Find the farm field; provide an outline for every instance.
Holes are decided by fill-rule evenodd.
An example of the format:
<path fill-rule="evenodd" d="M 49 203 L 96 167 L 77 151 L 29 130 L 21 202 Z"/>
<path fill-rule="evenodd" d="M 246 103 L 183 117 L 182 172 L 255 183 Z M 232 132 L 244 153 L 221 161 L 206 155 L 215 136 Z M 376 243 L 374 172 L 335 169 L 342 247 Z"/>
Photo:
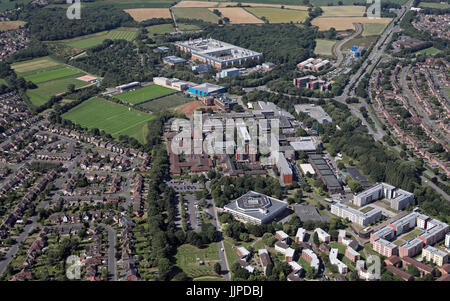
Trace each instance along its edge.
<path fill-rule="evenodd" d="M 360 23 L 365 24 L 369 23 L 374 24 L 388 24 L 391 20 L 391 18 L 370 19 L 363 17 L 344 17 L 340 18 L 340 17 L 333 18 L 333 17 L 329 18 L 325 17 L 319 17 L 312 20 L 312 25 L 318 26 L 320 30 L 328 30 L 332 27 L 339 31 L 340 30 L 355 29 L 353 23 Z"/>
<path fill-rule="evenodd" d="M 90 129 L 95 128 L 101 129 L 110 134 L 115 138 L 121 135 L 127 135 L 135 138 L 141 143 L 145 143 L 145 135 L 147 132 L 147 122 L 155 118 L 154 115 L 149 114 L 131 109 L 131 108 L 105 100 L 100 98 L 94 97 L 73 108 L 61 116 L 65 118 Z"/>
<path fill-rule="evenodd" d="M 254 15 L 259 18 L 265 17 L 270 23 L 287 23 L 291 22 L 298 23 L 305 21 L 308 16 L 307 11 L 296 10 L 288 9 L 275 8 L 265 7 L 251 7 L 245 9 Z"/>
<path fill-rule="evenodd" d="M 140 8 L 169 8 L 174 1 L 172 0 L 99 0 L 94 2 L 90 2 L 82 3 L 87 7 L 95 7 L 109 5 L 113 6 L 117 8 L 125 9 Z"/>
<path fill-rule="evenodd" d="M 106 31 L 94 34 L 63 41 L 67 45 L 74 48 L 81 49 L 85 50 L 90 48 L 101 44 L 104 40 L 109 39 L 114 40 L 123 39 L 128 41 L 132 41 L 137 35 L 137 29 L 131 28 L 121 28 L 123 29 L 118 29 L 110 31 Z"/>
<path fill-rule="evenodd" d="M 337 41 L 323 39 L 316 39 L 316 46 L 314 52 L 315 53 L 321 55 L 333 56 L 332 51 L 333 46 L 336 42 Z"/>
<path fill-rule="evenodd" d="M 19 21 L 1 21 L 0 24 L 0 32 L 10 30 L 17 29 L 24 26 L 26 23 L 27 22 Z"/>
<path fill-rule="evenodd" d="M 115 98 L 128 102 L 132 104 L 136 104 L 144 101 L 156 98 L 176 92 L 177 91 L 168 88 L 156 85 L 151 85 L 131 91 L 116 95 Z"/>
<path fill-rule="evenodd" d="M 46 103 L 52 96 L 67 91 L 68 84 L 74 84 L 76 89 L 77 88 L 88 85 L 88 83 L 78 80 L 76 80 L 77 75 L 70 77 L 61 79 L 53 80 L 46 82 L 38 84 L 38 88 L 34 89 L 28 89 L 26 93 L 33 105 L 40 106 Z"/>
<path fill-rule="evenodd" d="M 41 57 L 43 58 L 38 58 L 30 60 L 12 64 L 12 69 L 19 75 L 29 74 L 29 73 L 40 70 L 41 71 L 45 70 L 49 70 L 50 68 L 54 68 L 61 65 L 62 64 L 54 60 L 49 57 Z"/>
<path fill-rule="evenodd" d="M 450 4 L 446 3 L 428 2 L 420 2 L 419 7 L 428 8 L 445 9 L 446 9 L 450 8 Z"/>
<path fill-rule="evenodd" d="M 135 21 L 140 22 L 151 19 L 156 18 L 171 18 L 170 12 L 168 8 L 137 8 L 135 9 L 125 9 L 124 11 L 128 13 Z"/>
<path fill-rule="evenodd" d="M 142 108 L 154 112 L 158 112 L 167 110 L 187 103 L 192 101 L 191 97 L 184 96 L 180 93 L 176 93 L 178 94 L 169 95 L 140 105 L 138 106 Z"/>
<path fill-rule="evenodd" d="M 173 26 L 173 24 L 157 24 L 159 25 L 154 25 L 146 27 L 148 34 L 147 34 L 149 37 L 153 37 L 158 34 L 161 35 L 175 31 L 175 29 Z"/>
<path fill-rule="evenodd" d="M 217 24 L 219 19 L 219 17 L 211 12 L 208 8 L 194 8 L 190 7 L 192 8 L 173 8 L 172 10 L 175 15 L 176 18 L 197 19 Z"/>
<path fill-rule="evenodd" d="M 192 31 L 201 30 L 201 28 L 199 26 L 192 24 L 178 23 L 179 30 L 186 31 Z"/>
<path fill-rule="evenodd" d="M 222 14 L 223 17 L 227 17 L 230 19 L 230 23 L 235 24 L 256 24 L 265 23 L 243 8 L 237 7 L 229 7 L 227 8 L 217 8 Z M 210 8 L 211 12 L 214 8 Z"/>
<path fill-rule="evenodd" d="M 36 84 L 37 84 L 53 80 L 70 76 L 79 74 L 83 74 L 77 70 L 67 67 L 63 67 L 61 68 L 55 69 L 53 70 L 40 72 L 25 76 L 25 80 L 30 81 Z"/>
<path fill-rule="evenodd" d="M 174 7 L 213 7 L 217 7 L 218 3 L 219 4 L 218 2 L 200 1 L 179 1 Z"/>
<path fill-rule="evenodd" d="M 349 6 L 322 6 L 321 8 L 323 11 L 323 15 L 322 13 L 321 17 L 361 17 L 364 15 L 366 7 L 362 6 L 355 6 L 351 5 Z"/>
<path fill-rule="evenodd" d="M 215 263 L 219 261 L 218 250 L 216 243 L 211 243 L 205 249 L 200 249 L 194 246 L 185 244 L 179 247 L 175 256 L 177 266 L 181 268 L 188 276 L 194 278 L 206 276 L 215 276 L 212 278 L 217 278 L 217 274 L 214 271 L 213 267 Z M 199 265 L 200 261 L 203 261 L 203 265 Z"/>
<path fill-rule="evenodd" d="M 370 23 L 368 24 L 363 24 L 363 29 L 362 36 L 368 36 L 377 35 L 381 35 L 388 24 L 386 22 L 385 24 L 381 23 L 377 24 L 378 23 Z"/>

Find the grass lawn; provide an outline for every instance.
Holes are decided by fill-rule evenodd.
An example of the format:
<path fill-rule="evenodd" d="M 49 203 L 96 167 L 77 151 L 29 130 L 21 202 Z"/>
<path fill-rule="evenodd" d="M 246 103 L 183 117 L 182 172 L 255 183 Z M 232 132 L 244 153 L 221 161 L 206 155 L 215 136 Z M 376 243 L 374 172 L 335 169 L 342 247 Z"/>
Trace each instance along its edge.
<path fill-rule="evenodd" d="M 202 29 L 199 26 L 192 24 L 178 23 L 179 30 L 186 31 L 194 31 Z"/>
<path fill-rule="evenodd" d="M 42 58 L 38 58 L 21 62 L 15 63 L 11 66 L 14 71 L 20 75 L 28 74 L 31 72 L 46 70 L 57 67 L 62 65 L 58 62 L 54 60 L 49 57 L 40 57 Z"/>
<path fill-rule="evenodd" d="M 197 19 L 216 24 L 218 23 L 219 17 L 213 13 L 207 8 L 178 8 L 176 7 L 172 9 L 172 10 L 175 15 L 176 18 Z"/>
<path fill-rule="evenodd" d="M 345 254 L 346 248 L 347 247 L 336 242 L 331 242 L 330 245 L 331 248 L 336 248 L 338 249 L 338 253 L 343 254 Z"/>
<path fill-rule="evenodd" d="M 2 12 L 6 10 L 12 9 L 16 6 L 14 5 L 27 4 L 31 2 L 31 0 L 17 0 L 13 1 L 7 0 L 9 1 L 1 1 L 0 4 L 0 12 Z"/>
<path fill-rule="evenodd" d="M 224 281 L 224 279 L 223 278 L 215 277 L 200 277 L 202 278 L 194 279 L 192 280 L 194 281 Z"/>
<path fill-rule="evenodd" d="M 212 243 L 202 250 L 194 246 L 186 244 L 179 247 L 175 256 L 176 260 L 176 264 L 189 276 L 194 278 L 198 277 L 207 276 L 217 276 L 213 268 L 214 264 L 219 261 L 218 248 L 216 243 Z M 199 265 L 200 260 L 204 262 L 204 265 Z"/>
<path fill-rule="evenodd" d="M 367 37 L 357 37 L 345 43 L 342 47 L 343 50 L 350 49 L 353 45 L 357 45 L 362 46 L 366 49 L 367 49 L 377 40 L 377 36 L 369 36 Z"/>
<path fill-rule="evenodd" d="M 153 115 L 134 110 L 128 107 L 113 103 L 100 98 L 94 97 L 82 103 L 61 116 L 90 129 L 95 128 L 101 129 L 110 134 L 116 139 L 119 135 L 127 135 L 135 138 L 141 143 L 145 144 L 145 136 L 146 130 L 142 129 L 147 127 L 147 122 L 155 118 Z"/>
<path fill-rule="evenodd" d="M 145 101 L 156 98 L 176 92 L 176 90 L 171 89 L 164 87 L 156 85 L 152 85 L 141 88 L 120 94 L 115 96 L 115 98 L 128 102 L 132 104 L 136 104 Z"/>
<path fill-rule="evenodd" d="M 239 259 L 239 257 L 237 253 L 236 248 L 234 247 L 231 239 L 228 238 L 223 241 L 224 247 L 226 254 L 229 266 L 231 267 L 234 262 Z"/>
<path fill-rule="evenodd" d="M 360 209 L 361 212 L 365 213 L 373 209 L 373 207 L 369 206 L 365 207 Z"/>
<path fill-rule="evenodd" d="M 192 98 L 185 96 L 180 93 L 169 95 L 140 105 L 138 106 L 153 112 L 157 112 L 164 111 L 177 106 L 185 104 L 192 101 Z"/>
<path fill-rule="evenodd" d="M 445 9 L 446 9 L 450 8 L 450 4 L 446 3 L 428 2 L 420 2 L 420 3 L 419 7 L 428 8 Z"/>
<path fill-rule="evenodd" d="M 408 241 L 415 238 L 421 233 L 423 232 L 423 230 L 419 228 L 413 230 L 401 237 L 403 239 L 406 241 Z"/>
<path fill-rule="evenodd" d="M 30 99 L 33 105 L 40 106 L 46 103 L 52 96 L 66 91 L 69 84 L 74 84 L 76 88 L 78 88 L 87 85 L 88 83 L 76 79 L 77 75 L 74 76 L 60 79 L 53 80 L 38 84 L 38 88 L 34 89 L 28 89 L 26 93 Z"/>
<path fill-rule="evenodd" d="M 417 54 L 422 54 L 431 55 L 433 56 L 441 52 L 442 51 L 434 47 L 430 47 L 430 48 L 423 49 L 417 52 Z"/>
<path fill-rule="evenodd" d="M 363 30 L 362 35 L 363 37 L 368 36 L 378 35 L 382 34 L 384 30 L 388 24 L 376 23 L 366 23 L 368 24 L 363 24 Z"/>
<path fill-rule="evenodd" d="M 271 23 L 287 23 L 291 22 L 298 23 L 305 21 L 308 15 L 309 14 L 305 11 L 289 9 L 285 9 L 268 7 L 251 7 L 245 9 L 258 18 L 265 17 Z"/>
<path fill-rule="evenodd" d="M 104 40 L 108 39 L 115 40 L 123 39 L 129 41 L 134 40 L 137 35 L 137 29 L 133 28 L 119 28 L 119 29 L 97 33 L 63 41 L 67 45 L 74 48 L 81 49 L 87 49 L 101 44 Z"/>
<path fill-rule="evenodd" d="M 323 11 L 322 17 L 362 17 L 364 14 L 366 9 L 365 6 L 360 6 L 349 5 L 345 6 L 322 6 L 321 8 Z"/>
<path fill-rule="evenodd" d="M 154 25 L 146 27 L 148 34 L 149 37 L 152 37 L 156 35 L 161 35 L 175 31 L 175 29 L 172 24 L 157 24 L 159 25 Z"/>
<path fill-rule="evenodd" d="M 323 39 L 316 39 L 316 46 L 314 52 L 315 53 L 321 55 L 333 56 L 332 55 L 332 48 L 336 41 L 329 40 Z"/>
<path fill-rule="evenodd" d="M 25 80 L 30 81 L 36 84 L 37 84 L 53 80 L 71 76 L 74 75 L 78 75 L 76 74 L 82 75 L 82 73 L 72 68 L 67 67 L 64 67 L 56 69 L 53 70 L 40 72 L 25 76 Z"/>

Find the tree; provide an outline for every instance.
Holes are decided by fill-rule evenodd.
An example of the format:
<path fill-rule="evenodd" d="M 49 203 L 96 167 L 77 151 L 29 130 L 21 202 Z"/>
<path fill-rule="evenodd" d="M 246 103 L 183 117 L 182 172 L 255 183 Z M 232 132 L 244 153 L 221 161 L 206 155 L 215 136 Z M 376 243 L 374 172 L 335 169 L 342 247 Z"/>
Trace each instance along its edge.
<path fill-rule="evenodd" d="M 218 261 L 214 266 L 214 271 L 219 275 L 221 274 L 222 268 L 220 263 Z"/>
<path fill-rule="evenodd" d="M 317 232 L 314 232 L 313 237 L 313 241 L 316 246 L 318 246 L 320 243 L 319 239 L 318 234 Z"/>
<path fill-rule="evenodd" d="M 316 269 L 315 268 L 311 268 L 311 269 L 307 271 L 305 277 L 308 279 L 314 279 L 316 277 L 317 273 Z"/>
<path fill-rule="evenodd" d="M 408 273 L 416 277 L 419 277 L 420 276 L 420 272 L 418 268 L 414 265 L 413 264 L 409 264 L 407 269 Z"/>
<path fill-rule="evenodd" d="M 71 83 L 67 85 L 67 90 L 69 93 L 73 93 L 75 90 L 75 85 L 72 83 Z"/>

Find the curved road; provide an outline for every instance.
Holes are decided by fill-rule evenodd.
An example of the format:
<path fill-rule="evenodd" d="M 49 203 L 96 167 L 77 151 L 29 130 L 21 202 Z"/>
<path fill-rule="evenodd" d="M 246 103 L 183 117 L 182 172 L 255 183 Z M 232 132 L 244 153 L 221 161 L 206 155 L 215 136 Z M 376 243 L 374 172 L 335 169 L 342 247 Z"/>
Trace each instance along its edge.
<path fill-rule="evenodd" d="M 361 34 L 363 30 L 363 27 L 361 23 L 353 23 L 355 27 L 355 31 L 353 34 L 346 38 L 336 43 L 332 48 L 332 52 L 337 58 L 336 63 L 335 61 L 335 66 L 339 66 L 342 62 L 344 57 L 342 53 L 341 48 L 345 43 L 351 40 Z"/>

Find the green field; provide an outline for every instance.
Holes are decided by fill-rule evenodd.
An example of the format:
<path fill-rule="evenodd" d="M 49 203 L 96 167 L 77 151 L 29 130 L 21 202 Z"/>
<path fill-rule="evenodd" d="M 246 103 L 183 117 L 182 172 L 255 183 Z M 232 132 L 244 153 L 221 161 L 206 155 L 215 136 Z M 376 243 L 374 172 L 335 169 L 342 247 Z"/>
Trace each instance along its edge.
<path fill-rule="evenodd" d="M 298 23 L 303 22 L 308 17 L 308 13 L 305 11 L 289 9 L 274 8 L 268 7 L 251 7 L 246 9 L 247 11 L 259 18 L 265 17 L 270 23 L 287 23 L 291 22 Z"/>
<path fill-rule="evenodd" d="M 419 7 L 428 8 L 445 9 L 446 9 L 450 8 L 450 4 L 446 3 L 428 2 L 420 2 L 420 3 Z"/>
<path fill-rule="evenodd" d="M 179 30 L 184 31 L 196 31 L 202 29 L 199 26 L 192 24 L 178 23 Z"/>
<path fill-rule="evenodd" d="M 129 41 L 131 41 L 135 39 L 137 35 L 137 30 L 133 28 L 134 29 L 128 28 L 119 29 L 110 31 L 106 31 L 94 34 L 63 41 L 67 45 L 71 47 L 84 50 L 101 44 L 104 40 L 108 39 L 115 40 L 123 39 Z"/>
<path fill-rule="evenodd" d="M 26 93 L 30 99 L 33 105 L 40 106 L 44 104 L 54 95 L 61 93 L 66 92 L 69 84 L 74 84 L 76 88 L 78 88 L 89 84 L 83 81 L 76 80 L 77 74 L 76 76 L 54 80 L 38 84 L 38 88 L 34 89 L 27 89 Z"/>
<path fill-rule="evenodd" d="M 388 24 L 374 23 L 369 23 L 367 24 L 363 24 L 363 29 L 362 36 L 368 36 L 379 35 L 383 33 Z"/>
<path fill-rule="evenodd" d="M 110 134 L 115 138 L 121 135 L 127 135 L 135 138 L 141 143 L 145 143 L 147 130 L 147 125 L 149 121 L 155 118 L 153 115 L 134 110 L 128 107 L 95 97 L 84 102 L 62 115 L 63 119 L 67 119 L 90 129 L 95 128 L 101 129 Z"/>
<path fill-rule="evenodd" d="M 36 84 L 42 83 L 45 82 L 70 76 L 79 74 L 80 76 L 84 73 L 82 73 L 77 70 L 67 67 L 63 67 L 61 68 L 55 69 L 53 70 L 40 72 L 25 76 L 25 80 L 30 81 Z"/>
<path fill-rule="evenodd" d="M 2 12 L 6 10 L 14 8 L 16 4 L 27 4 L 31 2 L 33 0 L 17 0 L 13 1 L 9 0 L 2 0 L 0 3 L 0 12 Z"/>
<path fill-rule="evenodd" d="M 441 52 L 442 51 L 434 47 L 430 47 L 430 48 L 423 49 L 417 52 L 417 54 L 421 54 L 432 55 L 432 56 Z"/>
<path fill-rule="evenodd" d="M 342 47 L 343 50 L 350 49 L 353 45 L 357 45 L 362 46 L 366 49 L 367 49 L 376 41 L 378 37 L 376 36 L 371 36 L 363 37 L 359 36 L 345 43 Z"/>
<path fill-rule="evenodd" d="M 218 276 L 214 271 L 213 267 L 216 262 L 219 261 L 218 248 L 216 243 L 211 243 L 207 248 L 200 249 L 191 245 L 186 244 L 179 247 L 175 256 L 176 260 L 176 265 L 182 269 L 188 276 L 193 278 L 205 276 Z M 200 260 L 204 262 L 204 265 L 199 265 Z"/>
<path fill-rule="evenodd" d="M 154 25 L 146 27 L 148 34 L 149 37 L 153 37 L 156 35 L 161 35 L 175 31 L 175 29 L 172 24 L 157 24 L 159 25 Z"/>
<path fill-rule="evenodd" d="M 172 10 L 175 15 L 176 18 L 197 19 L 217 24 L 219 19 L 219 17 L 213 13 L 207 8 L 173 8 Z"/>
<path fill-rule="evenodd" d="M 158 112 L 167 110 L 187 103 L 192 101 L 192 98 L 185 96 L 184 97 L 181 93 L 177 93 L 177 94 L 170 95 L 139 105 L 139 107 L 149 110 L 153 112 Z"/>
<path fill-rule="evenodd" d="M 332 51 L 333 46 L 336 42 L 337 41 L 323 39 L 316 39 L 316 46 L 314 52 L 315 53 L 321 55 L 333 56 Z"/>
<path fill-rule="evenodd" d="M 18 75 L 24 76 L 32 73 L 38 71 L 50 70 L 62 65 L 62 64 L 54 60 L 49 57 L 41 57 L 43 58 L 38 58 L 21 62 L 15 63 L 11 66 Z"/>
<path fill-rule="evenodd" d="M 116 95 L 115 98 L 134 104 L 160 97 L 176 92 L 176 91 L 168 88 L 156 85 L 151 85 L 142 88 Z"/>
<path fill-rule="evenodd" d="M 168 0 L 99 0 L 92 2 L 86 2 L 82 4 L 88 7 L 94 7 L 99 6 L 110 5 L 115 7 L 124 9 L 131 8 L 169 8 L 174 1 Z"/>
<path fill-rule="evenodd" d="M 323 11 L 322 17 L 362 17 L 364 14 L 366 9 L 365 6 L 360 6 L 349 5 L 345 6 L 323 6 L 321 7 Z"/>

